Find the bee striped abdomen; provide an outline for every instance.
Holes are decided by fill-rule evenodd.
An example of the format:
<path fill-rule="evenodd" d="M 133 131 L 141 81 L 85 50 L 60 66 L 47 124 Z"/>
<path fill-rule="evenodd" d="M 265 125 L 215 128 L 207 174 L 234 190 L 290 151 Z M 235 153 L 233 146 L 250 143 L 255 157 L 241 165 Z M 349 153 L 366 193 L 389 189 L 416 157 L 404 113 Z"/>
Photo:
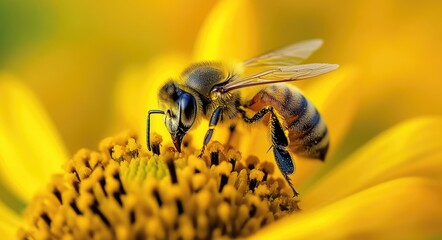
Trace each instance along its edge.
<path fill-rule="evenodd" d="M 324 160 L 329 146 L 329 138 L 327 128 L 319 113 L 312 103 L 309 102 L 296 87 L 285 84 L 274 84 L 263 89 L 255 95 L 249 103 L 247 107 L 255 111 L 267 106 L 272 106 L 282 116 L 285 127 L 290 131 L 288 135 L 290 142 L 288 147 L 290 151 L 298 155 L 306 157 Z"/>

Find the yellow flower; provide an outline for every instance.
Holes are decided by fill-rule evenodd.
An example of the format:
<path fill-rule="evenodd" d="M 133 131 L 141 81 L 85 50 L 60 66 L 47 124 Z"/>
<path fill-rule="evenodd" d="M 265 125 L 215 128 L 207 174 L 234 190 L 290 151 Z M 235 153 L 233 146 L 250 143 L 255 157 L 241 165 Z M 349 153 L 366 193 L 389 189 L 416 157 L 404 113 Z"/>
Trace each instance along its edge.
<path fill-rule="evenodd" d="M 352 131 L 361 132 L 365 129 L 351 127 L 359 110 L 367 105 L 364 101 L 384 101 L 382 84 L 373 84 L 373 88 L 364 88 L 369 93 L 361 94 L 361 84 L 359 78 L 364 74 L 364 70 L 344 64 L 338 72 L 301 84 L 306 96 L 314 102 L 328 124 L 330 130 L 332 146 L 329 157 L 325 164 L 305 159 L 296 159 L 297 172 L 292 178 L 301 194 L 299 205 L 302 210 L 259 229 L 254 228 L 253 238 L 290 239 L 340 239 L 344 238 L 405 239 L 418 239 L 442 235 L 442 174 L 442 139 L 442 117 L 425 117 L 410 119 L 382 133 L 369 141 L 355 145 L 358 149 L 348 157 L 342 157 L 355 148 L 351 141 L 360 141 Z M 65 183 L 57 177 L 49 179 L 67 157 L 61 143 L 42 108 L 27 89 L 9 76 L 2 74 L 0 89 L 2 100 L 0 124 L 1 215 L 0 230 L 11 239 L 23 221 L 16 214 L 24 208 L 22 203 L 29 204 L 37 189 L 50 183 L 44 195 L 38 195 L 29 208 L 42 210 L 43 204 L 56 205 L 58 193 L 48 191 Z M 78 199 L 78 210 L 87 215 L 76 222 L 84 230 L 101 220 L 97 233 L 124 214 L 132 216 L 131 211 L 144 211 L 152 200 L 152 194 L 142 194 L 154 187 L 147 184 L 149 179 L 139 188 L 133 187 L 124 202 L 130 207 L 126 209 L 117 206 L 122 184 L 115 176 L 132 176 L 130 164 L 145 165 L 154 164 L 151 158 L 148 162 L 141 159 L 129 162 L 128 158 L 136 158 L 139 149 L 146 144 L 126 137 L 127 142 L 108 143 L 98 154 L 90 151 L 81 151 L 66 165 L 67 189 L 76 187 L 72 175 L 74 168 L 81 179 L 85 178 L 78 195 L 66 190 L 68 199 Z M 222 1 L 210 15 L 197 42 L 193 60 L 231 58 L 241 59 L 255 55 L 255 43 L 236 45 L 243 36 L 256 37 L 256 26 L 253 20 L 237 20 L 238 13 L 245 18 L 253 16 L 253 9 L 247 1 Z M 116 92 L 116 111 L 123 119 L 116 117 L 110 119 L 123 126 L 133 128 L 143 138 L 146 108 L 156 107 L 156 94 L 165 79 L 176 74 L 189 62 L 189 57 L 174 56 L 162 57 L 141 70 L 130 70 L 124 75 Z M 268 129 L 255 126 L 251 129 L 241 129 L 243 136 L 238 147 L 244 157 L 253 154 L 273 164 L 272 156 L 265 153 L 269 143 L 253 140 L 257 136 L 265 133 Z M 190 156 L 188 162 L 179 159 L 174 162 L 180 178 L 201 184 L 201 180 L 192 180 L 196 176 L 189 174 L 185 164 L 203 167 L 207 163 Z M 175 234 L 190 236 L 195 233 L 187 220 L 180 220 L 169 207 L 155 208 L 170 220 L 167 224 L 179 223 L 183 230 Z M 31 212 L 29 216 L 44 230 L 51 223 L 63 223 L 67 214 L 51 219 L 53 213 Z M 92 196 L 105 195 L 99 183 L 104 175 L 106 194 L 114 193 L 114 198 L 101 208 L 96 205 Z M 207 124 L 203 122 L 200 127 L 192 132 L 192 146 L 199 150 Z M 165 191 L 171 188 L 170 198 L 180 212 L 178 204 L 172 200 L 189 200 L 192 196 L 175 196 L 176 189 L 163 179 Z M 155 175 L 160 177 L 176 171 L 160 161 L 156 166 Z M 161 235 L 161 224 L 152 220 L 145 228 Z M 164 136 L 169 137 L 161 121 L 153 121 L 153 128 Z M 117 236 L 124 237 L 129 229 L 106 227 Z M 225 207 L 220 206 L 218 216 L 228 229 Z M 222 142 L 224 134 L 222 127 L 218 127 L 214 138 Z M 148 171 L 133 173 L 133 178 L 144 180 Z M 387 113 L 378 109 L 374 114 L 380 118 Z M 279 187 L 272 190 L 287 192 L 287 188 Z M 230 29 L 237 29 L 242 35 L 230 33 Z M 385 120 L 370 119 L 375 125 Z M 430 102 L 430 107 L 439 104 Z M 278 177 L 279 172 L 275 171 L 274 177 Z M 269 188 L 275 185 L 264 183 Z M 107 151 L 111 145 L 112 153 Z M 137 200 L 144 204 L 137 205 Z M 71 212 L 76 210 L 72 205 Z"/>
<path fill-rule="evenodd" d="M 290 238 L 294 236 L 301 239 L 309 238 L 350 238 L 355 236 L 379 238 L 418 238 L 441 233 L 440 224 L 442 220 L 442 213 L 438 205 L 442 197 L 441 178 L 440 174 L 441 164 L 440 160 L 442 145 L 441 141 L 433 141 L 442 131 L 442 118 L 422 118 L 407 122 L 387 131 L 367 144 L 351 157 L 331 171 L 325 177 L 309 187 L 303 188 L 300 202 L 302 211 L 272 224 L 255 235 L 258 238 Z M 106 190 L 108 194 L 117 193 L 120 185 L 111 182 L 115 171 L 127 172 L 119 176 L 131 176 L 131 164 L 137 165 L 132 169 L 135 179 L 144 178 L 139 169 L 142 159 L 131 162 L 123 161 L 127 157 L 133 157 L 140 147 L 134 140 L 118 139 L 105 142 L 100 148 L 103 154 L 113 157 L 100 159 L 98 154 L 85 150 L 78 152 L 67 169 L 75 169 L 79 177 L 83 179 L 84 184 L 80 186 L 78 211 L 84 211 L 82 204 L 88 204 L 88 188 L 92 188 L 95 195 L 102 191 L 91 185 L 105 175 L 99 166 L 108 166 L 104 170 L 108 175 Z M 2 88 L 7 106 L 14 105 L 14 109 L 3 109 L 4 115 L 13 116 L 16 121 L 24 120 L 28 124 L 38 123 L 37 119 L 44 119 L 42 113 L 31 94 L 9 77 L 2 76 Z M 13 185 L 9 185 L 11 193 L 18 194 L 23 186 L 29 186 L 29 180 L 22 176 L 38 173 L 37 167 L 42 167 L 41 160 L 57 160 L 61 157 L 50 158 L 50 154 L 37 158 L 23 158 L 23 166 L 12 167 L 11 171 L 3 172 L 2 176 L 8 176 L 15 180 Z M 18 217 L 3 203 L 0 212 L 2 216 L 1 228 L 3 233 L 12 237 L 20 224 Z M 50 127 L 38 136 L 47 145 L 40 148 L 35 155 L 49 153 L 58 149 L 54 141 L 50 141 L 52 131 Z M 51 195 L 58 196 L 52 190 L 56 185 L 60 190 L 69 186 L 56 176 L 49 187 Z M 2 131 L 2 151 L 21 152 L 4 143 L 12 140 Z M 106 213 L 105 217 L 111 221 L 125 212 L 106 212 L 106 209 L 115 209 L 110 205 L 101 209 Z M 123 200 L 132 209 L 138 209 L 137 200 L 127 192 L 128 198 Z M 36 209 L 49 211 L 54 208 L 53 197 L 41 202 L 46 208 L 40 207 Z M 145 195 L 153 186 L 148 185 L 143 188 L 132 188 L 132 194 Z M 45 229 L 43 221 L 48 221 L 49 215 L 39 215 L 38 211 L 29 215 L 40 217 L 40 228 Z M 204 161 L 194 158 L 190 164 L 199 169 L 204 169 Z M 123 238 L 129 234 L 125 229 L 118 228 L 114 233 Z M 180 232 L 186 236 L 196 234 L 187 227 Z M 150 229 L 155 226 L 155 231 L 162 226 L 151 221 L 146 227 Z M 23 132 L 22 140 L 27 139 L 34 132 Z M 179 176 L 193 177 L 191 172 L 182 171 Z M 154 171 L 164 175 L 164 167 L 159 166 Z M 40 195 L 32 206 L 40 204 L 38 200 L 50 195 Z M 34 127 L 48 126 L 47 119 Z M 115 162 L 103 162 L 114 159 L 123 164 L 119 167 Z M 33 181 L 43 184 L 47 180 L 37 178 Z M 65 179 L 73 182 L 72 174 L 67 174 Z M 150 206 L 148 199 L 139 206 Z M 59 217 L 53 219 L 53 225 L 61 221 Z M 63 200 L 69 199 L 69 194 L 63 194 Z M 82 227 L 95 226 L 94 221 Z M 171 214 L 170 209 L 165 208 L 165 214 Z M 169 184 L 164 191 L 172 190 Z M 38 163 L 34 166 L 29 165 L 34 161 Z M 407 217 L 397 218 L 405 213 Z M 30 112 L 35 114 L 15 114 Z M 153 231 L 161 236 L 162 232 Z M 92 175 L 89 169 L 95 169 Z M 365 224 L 359 224 L 362 218 Z M 8 166 L 2 161 L 2 166 Z M 76 184 L 70 184 L 71 189 Z M 174 164 L 180 166 L 179 161 Z M 87 223 L 84 219 L 80 222 Z M 18 171 L 22 167 L 23 171 Z"/>

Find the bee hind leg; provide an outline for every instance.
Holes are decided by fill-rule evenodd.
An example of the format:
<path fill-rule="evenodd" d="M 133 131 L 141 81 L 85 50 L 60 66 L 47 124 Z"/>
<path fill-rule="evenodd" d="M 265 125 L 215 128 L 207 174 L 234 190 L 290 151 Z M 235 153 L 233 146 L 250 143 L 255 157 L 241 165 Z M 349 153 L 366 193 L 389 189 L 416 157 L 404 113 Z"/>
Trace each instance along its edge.
<path fill-rule="evenodd" d="M 293 161 L 289 152 L 282 148 L 277 146 L 273 146 L 273 148 L 276 164 L 277 162 L 278 167 L 282 173 L 290 188 L 292 189 L 294 196 L 298 196 L 299 194 L 295 189 L 293 185 L 289 176 L 288 175 L 293 173 L 295 169 Z"/>
<path fill-rule="evenodd" d="M 292 189 L 293 193 L 293 197 L 295 197 L 299 195 L 299 194 L 295 189 L 292 183 L 290 178 L 287 174 L 283 174 L 283 175 L 287 182 L 290 188 Z"/>
<path fill-rule="evenodd" d="M 272 146 L 274 154 L 275 160 L 282 174 L 287 182 L 289 186 L 292 189 L 294 196 L 300 195 L 295 189 L 288 175 L 293 173 L 295 169 L 294 163 L 290 154 L 286 149 L 289 144 L 289 142 L 284 130 L 283 126 L 275 111 L 272 106 L 269 106 L 264 108 L 259 111 L 252 117 L 248 118 L 245 111 L 239 108 L 239 111 L 242 115 L 244 121 L 248 123 L 252 123 L 257 121 L 261 119 L 269 112 L 271 112 L 270 126 L 271 130 L 272 140 Z"/>

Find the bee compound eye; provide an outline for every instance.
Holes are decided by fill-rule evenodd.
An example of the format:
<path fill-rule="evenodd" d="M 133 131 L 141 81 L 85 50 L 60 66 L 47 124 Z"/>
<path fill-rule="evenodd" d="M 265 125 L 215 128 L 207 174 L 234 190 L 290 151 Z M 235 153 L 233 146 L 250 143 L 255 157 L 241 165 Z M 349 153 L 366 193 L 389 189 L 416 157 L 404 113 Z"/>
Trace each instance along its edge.
<path fill-rule="evenodd" d="M 187 93 L 186 93 L 182 95 L 181 95 L 179 100 L 180 110 L 180 120 L 183 125 L 186 126 L 190 127 L 193 123 L 196 117 L 197 110 L 197 106 L 195 98 L 191 95 Z"/>

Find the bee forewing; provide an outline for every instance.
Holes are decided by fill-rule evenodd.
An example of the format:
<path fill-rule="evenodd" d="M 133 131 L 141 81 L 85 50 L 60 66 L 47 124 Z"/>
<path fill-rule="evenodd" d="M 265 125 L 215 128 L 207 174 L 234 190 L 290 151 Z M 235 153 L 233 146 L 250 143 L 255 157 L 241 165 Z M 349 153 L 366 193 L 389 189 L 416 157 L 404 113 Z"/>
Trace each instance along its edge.
<path fill-rule="evenodd" d="M 270 70 L 256 74 L 251 76 L 233 81 L 223 86 L 223 91 L 225 92 L 233 90 L 250 86 L 258 85 L 292 81 L 310 78 L 321 75 L 334 70 L 340 66 L 336 64 L 318 63 L 313 64 L 308 64 L 289 66 L 281 67 L 276 69 Z"/>
<path fill-rule="evenodd" d="M 337 69 L 340 66 L 337 64 L 315 63 L 313 64 L 307 64 L 291 66 L 283 67 L 269 76 L 262 77 L 271 81 L 272 78 L 277 79 L 285 79 L 286 81 L 290 81 L 309 78 L 321 75 Z"/>
<path fill-rule="evenodd" d="M 320 39 L 313 39 L 293 44 L 283 48 L 275 50 L 257 57 L 248 60 L 242 63 L 246 67 L 252 67 L 269 66 L 278 67 L 294 65 L 300 63 L 306 59 L 315 51 L 322 46 L 323 41 Z"/>

